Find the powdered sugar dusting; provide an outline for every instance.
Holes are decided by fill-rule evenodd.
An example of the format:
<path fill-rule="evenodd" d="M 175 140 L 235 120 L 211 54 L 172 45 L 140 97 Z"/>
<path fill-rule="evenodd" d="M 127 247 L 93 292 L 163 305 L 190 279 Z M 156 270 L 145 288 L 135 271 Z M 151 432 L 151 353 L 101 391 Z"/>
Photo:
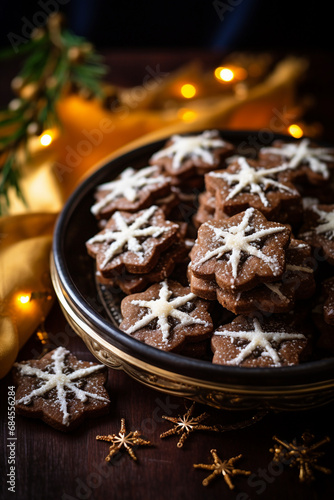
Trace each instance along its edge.
<path fill-rule="evenodd" d="M 93 365 L 86 368 L 79 368 L 68 374 L 65 371 L 67 367 L 66 361 L 66 357 L 70 352 L 63 347 L 58 347 L 54 352 L 51 358 L 54 361 L 52 366 L 54 373 L 47 372 L 27 364 L 15 363 L 14 366 L 19 370 L 22 375 L 33 376 L 43 381 L 43 386 L 33 390 L 28 394 L 17 401 L 17 404 L 23 404 L 27 405 L 31 403 L 32 399 L 44 395 L 55 388 L 57 393 L 55 403 L 59 405 L 63 417 L 62 421 L 64 425 L 69 425 L 70 415 L 67 409 L 67 405 L 66 396 L 67 392 L 73 392 L 76 398 L 83 402 L 90 398 L 102 401 L 109 402 L 109 400 L 95 393 L 88 392 L 79 388 L 75 383 L 78 380 L 86 377 L 104 368 L 104 365 Z"/>
<path fill-rule="evenodd" d="M 217 131 L 213 130 L 211 131 L 205 131 L 201 134 L 193 136 L 186 136 L 174 135 L 170 138 L 174 142 L 169 146 L 156 153 L 152 156 L 152 160 L 155 161 L 164 157 L 169 157 L 173 158 L 172 163 L 172 168 L 177 171 L 182 166 L 182 162 L 187 158 L 199 158 L 210 165 L 214 163 L 214 156 L 211 149 L 225 146 L 227 143 L 218 137 Z"/>
<path fill-rule="evenodd" d="M 236 339 L 241 339 L 249 342 L 245 345 L 237 356 L 231 360 L 227 361 L 226 364 L 238 365 L 254 352 L 259 347 L 262 351 L 262 356 L 268 356 L 273 360 L 274 366 L 278 367 L 281 366 L 280 359 L 277 351 L 271 344 L 271 342 L 280 343 L 286 340 L 290 340 L 305 339 L 304 334 L 283 332 L 267 332 L 263 330 L 259 321 L 255 317 L 253 320 L 253 330 L 232 332 L 228 330 L 215 331 L 214 335 L 230 337 L 232 343 Z"/>
<path fill-rule="evenodd" d="M 200 319 L 178 309 L 196 298 L 196 295 L 192 293 L 169 300 L 173 292 L 169 288 L 166 280 L 160 283 L 159 298 L 150 300 L 132 300 L 131 304 L 149 309 L 149 311 L 143 318 L 139 320 L 132 326 L 126 330 L 126 333 L 131 334 L 148 325 L 153 320 L 157 318 L 159 327 L 161 329 L 163 342 L 168 343 L 168 340 L 170 332 L 170 326 L 168 322 L 168 317 L 170 316 L 177 319 L 183 327 L 193 324 L 199 324 L 208 326 L 207 322 Z"/>

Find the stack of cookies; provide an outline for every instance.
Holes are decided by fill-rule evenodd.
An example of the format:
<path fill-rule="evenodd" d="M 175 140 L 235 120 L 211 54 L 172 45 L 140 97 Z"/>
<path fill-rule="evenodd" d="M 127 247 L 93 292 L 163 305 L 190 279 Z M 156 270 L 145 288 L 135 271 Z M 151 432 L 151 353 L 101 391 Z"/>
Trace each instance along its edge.
<path fill-rule="evenodd" d="M 96 267 L 97 279 L 102 283 L 114 288 L 118 287 L 126 294 L 136 293 L 143 290 L 153 283 L 159 282 L 169 276 L 177 265 L 186 262 L 193 241 L 189 236 L 189 225 L 182 220 L 194 213 L 196 201 L 196 193 L 180 188 L 185 178 L 190 185 L 204 180 L 200 173 L 223 166 L 222 161 L 235 149 L 232 145 L 221 139 L 217 131 L 207 131 L 202 134 L 184 137 L 174 136 L 158 154 L 149 159 L 151 165 L 135 170 L 131 167 L 126 167 L 116 179 L 98 186 L 95 195 L 96 201 L 90 210 L 97 219 L 101 231 L 87 242 L 86 246 L 89 254 L 96 259 Z M 196 182 L 189 179 L 195 174 Z M 165 219 L 171 216 L 173 222 Z"/>
<path fill-rule="evenodd" d="M 183 235 L 182 228 L 179 224 L 166 220 L 163 211 L 155 205 L 135 213 L 119 211 L 114 213 L 100 232 L 88 240 L 86 244 L 88 253 L 96 260 L 96 268 L 97 276 L 100 282 L 114 287 L 119 286 L 124 293 L 133 293 L 145 289 L 148 284 L 157 282 L 166 277 L 172 272 L 176 263 L 184 261 L 188 254 L 188 248 Z"/>
<path fill-rule="evenodd" d="M 323 356 L 327 356 L 329 353 L 334 354 L 334 279 L 333 275 L 334 263 L 334 204 L 319 204 L 317 199 L 306 199 L 303 223 L 299 232 L 299 237 L 311 245 L 314 250 L 317 260 L 321 265 L 325 279 L 320 284 L 319 295 L 313 313 L 313 319 L 320 333 L 318 342 L 318 346 Z"/>
<path fill-rule="evenodd" d="M 190 222 L 197 210 L 198 196 L 203 189 L 204 179 L 204 174 L 226 166 L 226 160 L 234 153 L 235 149 L 232 144 L 222 139 L 217 130 L 207 130 L 200 134 L 196 134 L 184 136 L 178 135 L 174 135 L 168 140 L 163 148 L 155 153 L 149 160 L 149 164 L 158 165 L 162 167 L 171 180 L 172 187 L 171 190 L 174 196 L 175 202 L 170 216 L 175 220 L 183 220 Z"/>
<path fill-rule="evenodd" d="M 210 341 L 214 363 L 252 367 L 272 367 L 297 364 L 314 354 L 314 347 L 320 347 L 323 356 L 334 350 L 334 204 L 334 150 L 319 147 L 307 139 L 290 143 L 279 141 L 259 150 L 256 159 L 233 155 L 237 149 L 214 130 L 185 136 L 175 135 L 168 140 L 163 148 L 146 160 L 149 165 L 135 171 L 130 167 L 126 168 L 117 179 L 98 187 L 92 211 L 97 218 L 101 231 L 87 242 L 88 253 L 95 258 L 98 279 L 109 286 L 118 287 L 127 295 L 121 305 L 123 320 L 119 327 L 127 334 L 160 349 L 197 357 L 207 356 Z M 316 327 L 310 326 L 309 308 L 315 307 L 313 318 Z"/>
<path fill-rule="evenodd" d="M 236 314 L 251 314 L 257 311 L 268 313 L 280 313 L 292 310 L 296 299 L 307 299 L 314 293 L 315 287 L 314 275 L 310 260 L 311 247 L 304 242 L 291 238 L 291 230 L 289 226 L 267 221 L 263 214 L 252 207 L 246 211 L 224 220 L 215 220 L 202 224 L 198 231 L 198 238 L 191 252 L 191 263 L 188 270 L 188 275 L 192 291 L 201 297 L 210 300 L 217 300 L 226 308 Z"/>

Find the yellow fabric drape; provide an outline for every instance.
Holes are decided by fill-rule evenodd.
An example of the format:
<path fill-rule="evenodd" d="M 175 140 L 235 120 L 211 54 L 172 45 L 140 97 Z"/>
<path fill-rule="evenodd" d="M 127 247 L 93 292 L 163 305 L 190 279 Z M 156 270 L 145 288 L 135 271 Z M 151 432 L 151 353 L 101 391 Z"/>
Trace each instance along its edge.
<path fill-rule="evenodd" d="M 18 351 L 36 329 L 42 320 L 48 313 L 52 305 L 54 297 L 49 274 L 49 256 L 51 247 L 53 226 L 56 218 L 56 214 L 48 214 L 43 213 L 4 217 L 0 221 L 0 234 L 1 238 L 0 257 L 0 271 L 1 275 L 0 290 L 0 379 L 8 372 L 16 358 Z M 23 303 L 19 302 L 20 297 L 30 296 L 34 292 L 49 292 L 52 298 L 48 300 L 42 298 Z"/>

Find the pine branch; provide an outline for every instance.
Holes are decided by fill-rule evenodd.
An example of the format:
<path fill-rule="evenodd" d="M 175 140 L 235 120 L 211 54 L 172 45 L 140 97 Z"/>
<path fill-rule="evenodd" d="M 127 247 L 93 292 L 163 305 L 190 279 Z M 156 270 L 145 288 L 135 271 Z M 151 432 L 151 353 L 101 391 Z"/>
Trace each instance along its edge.
<path fill-rule="evenodd" d="M 6 212 L 9 206 L 9 190 L 14 189 L 16 196 L 24 201 L 20 186 L 20 161 L 26 161 L 28 152 L 27 147 L 29 136 L 34 135 L 39 135 L 46 129 L 59 123 L 56 109 L 59 99 L 70 90 L 83 91 L 91 97 L 103 97 L 102 80 L 107 71 L 107 67 L 103 64 L 101 56 L 95 53 L 92 46 L 83 38 L 75 35 L 63 28 L 60 15 L 55 14 L 50 16 L 45 29 L 39 29 L 34 32 L 31 39 L 23 48 L 26 59 L 20 72 L 12 82 L 12 86 L 18 97 L 9 104 L 8 109 L 0 113 L 0 215 Z M 0 53 L 0 60 L 8 59 L 10 56 L 15 57 L 15 52 L 6 50 Z"/>

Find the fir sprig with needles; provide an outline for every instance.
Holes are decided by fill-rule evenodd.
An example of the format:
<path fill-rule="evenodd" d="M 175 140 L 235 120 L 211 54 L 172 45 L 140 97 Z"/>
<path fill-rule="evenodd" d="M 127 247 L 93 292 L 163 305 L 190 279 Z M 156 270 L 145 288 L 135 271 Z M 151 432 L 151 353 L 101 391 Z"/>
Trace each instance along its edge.
<path fill-rule="evenodd" d="M 9 104 L 7 109 L 0 113 L 0 214 L 6 213 L 9 203 L 9 189 L 14 188 L 16 195 L 24 201 L 23 195 L 20 187 L 20 170 L 23 163 L 29 159 L 29 136 L 40 135 L 43 131 L 60 125 L 57 115 L 57 103 L 62 96 L 71 92 L 77 92 L 85 98 L 103 97 L 103 89 L 102 80 L 108 68 L 103 64 L 102 56 L 96 53 L 91 44 L 84 39 L 73 34 L 65 28 L 60 14 L 54 14 L 49 17 L 46 27 L 36 29 L 33 33 L 30 41 L 20 50 L 19 55 L 24 54 L 25 58 L 21 71 L 12 81 L 12 88 L 16 96 Z M 11 58 L 16 55 L 14 51 L 8 49 L 0 53 L 0 60 Z"/>

